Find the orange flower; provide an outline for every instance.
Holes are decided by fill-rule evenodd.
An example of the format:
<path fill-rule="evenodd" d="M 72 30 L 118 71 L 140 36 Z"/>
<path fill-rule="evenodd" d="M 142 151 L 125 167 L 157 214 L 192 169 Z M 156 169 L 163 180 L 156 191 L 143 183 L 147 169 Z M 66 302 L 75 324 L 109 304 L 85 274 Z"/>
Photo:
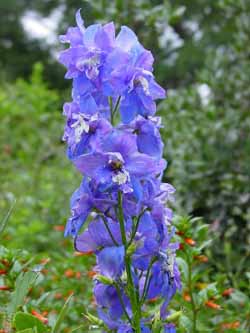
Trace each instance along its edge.
<path fill-rule="evenodd" d="M 184 240 L 186 244 L 190 245 L 191 246 L 195 246 L 196 242 L 191 238 L 185 238 Z"/>
<path fill-rule="evenodd" d="M 47 275 L 49 271 L 49 270 L 44 268 L 44 269 L 41 270 L 41 272 L 45 275 Z"/>
<path fill-rule="evenodd" d="M 4 269 L 1 269 L 0 271 L 0 275 L 6 275 L 7 273 L 8 272 Z"/>
<path fill-rule="evenodd" d="M 9 261 L 5 259 L 1 259 L 1 261 L 0 261 L 4 266 L 9 267 L 10 265 Z"/>
<path fill-rule="evenodd" d="M 240 327 L 240 322 L 238 321 L 234 321 L 236 322 L 227 323 L 223 323 L 222 322 L 221 327 L 223 330 L 232 329 L 236 329 Z"/>
<path fill-rule="evenodd" d="M 1 286 L 0 287 L 0 291 L 3 290 L 1 291 L 6 291 L 10 290 L 10 287 L 5 285 Z"/>
<path fill-rule="evenodd" d="M 38 319 L 44 324 L 48 324 L 48 318 L 47 318 L 41 314 L 34 310 L 31 311 L 31 312 L 33 316 L 34 316 Z"/>
<path fill-rule="evenodd" d="M 67 269 L 64 273 L 64 275 L 68 278 L 73 278 L 75 276 L 75 272 L 71 269 Z"/>
<path fill-rule="evenodd" d="M 184 246 L 181 242 L 179 245 L 179 250 L 183 250 L 184 248 Z"/>
<path fill-rule="evenodd" d="M 45 265 L 49 262 L 50 262 L 51 259 L 49 258 L 42 258 L 40 261 L 41 264 Z"/>
<path fill-rule="evenodd" d="M 81 277 L 81 271 L 80 273 L 79 271 L 75 273 L 75 277 L 78 279 L 82 278 Z"/>
<path fill-rule="evenodd" d="M 63 297 L 61 293 L 56 293 L 54 296 L 55 299 L 61 299 Z"/>
<path fill-rule="evenodd" d="M 93 271 L 89 271 L 88 270 L 87 275 L 89 278 L 94 278 L 97 274 L 97 272 Z"/>
<path fill-rule="evenodd" d="M 208 257 L 204 255 L 197 255 L 199 256 L 195 256 L 195 260 L 196 258 L 199 262 L 204 263 L 208 262 Z"/>
<path fill-rule="evenodd" d="M 186 292 L 184 292 L 183 297 L 184 300 L 188 302 L 192 301 L 191 300 L 191 298 L 190 294 L 189 294 Z"/>
<path fill-rule="evenodd" d="M 205 302 L 205 305 L 210 308 L 217 310 L 221 309 L 221 306 L 218 304 L 212 301 L 213 300 L 207 300 L 209 301 Z"/>
<path fill-rule="evenodd" d="M 56 225 L 52 228 L 56 231 L 64 231 L 64 225 Z"/>
<path fill-rule="evenodd" d="M 226 297 L 227 296 L 229 296 L 233 293 L 234 289 L 232 288 L 227 288 L 229 289 L 225 289 L 222 293 L 222 295 Z"/>

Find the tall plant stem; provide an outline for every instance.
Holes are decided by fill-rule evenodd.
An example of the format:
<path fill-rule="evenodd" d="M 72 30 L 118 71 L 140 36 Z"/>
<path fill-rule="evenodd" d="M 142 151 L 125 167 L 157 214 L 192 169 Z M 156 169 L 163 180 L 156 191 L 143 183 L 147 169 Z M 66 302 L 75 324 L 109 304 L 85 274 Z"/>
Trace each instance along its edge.
<path fill-rule="evenodd" d="M 131 304 L 133 316 L 132 320 L 135 333 L 141 333 L 140 323 L 141 311 L 139 300 L 137 296 L 138 294 L 134 284 L 132 275 L 131 266 L 131 259 L 127 252 L 128 245 L 126 237 L 125 223 L 124 218 L 122 204 L 122 194 L 119 190 L 118 195 L 118 218 L 120 226 L 122 240 L 125 250 L 125 267 L 127 275 L 127 278 L 128 292 Z"/>
<path fill-rule="evenodd" d="M 189 295 L 190 293 L 191 304 L 193 316 L 193 321 L 192 319 L 193 324 L 192 333 L 196 333 L 197 331 L 197 314 L 198 310 L 196 306 L 194 298 L 192 288 L 193 290 L 192 277 L 192 263 L 188 255 L 186 255 L 188 266 L 188 279 L 187 284 L 188 282 Z"/>
<path fill-rule="evenodd" d="M 114 125 L 115 115 L 119 107 L 121 99 L 121 96 L 119 96 L 116 102 L 114 107 L 113 104 L 113 98 L 111 97 L 109 97 L 110 115 L 110 121 L 112 125 Z"/>

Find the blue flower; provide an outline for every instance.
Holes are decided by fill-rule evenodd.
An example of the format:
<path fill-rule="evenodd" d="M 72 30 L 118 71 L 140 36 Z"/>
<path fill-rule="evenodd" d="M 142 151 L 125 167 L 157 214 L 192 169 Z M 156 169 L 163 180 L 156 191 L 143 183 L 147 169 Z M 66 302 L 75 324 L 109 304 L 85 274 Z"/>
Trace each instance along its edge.
<path fill-rule="evenodd" d="M 97 261 L 99 269 L 101 274 L 108 277 L 112 279 L 117 279 L 122 273 L 124 269 L 124 263 L 125 251 L 124 246 L 120 246 L 118 247 L 114 246 L 112 247 L 106 247 L 99 252 L 97 256 Z"/>
<path fill-rule="evenodd" d="M 64 104 L 64 114 L 66 121 L 63 139 L 68 143 L 67 156 L 84 177 L 80 186 L 73 194 L 71 200 L 71 215 L 66 225 L 65 236 L 73 236 L 76 250 L 84 253 L 93 252 L 97 259 L 96 272 L 103 276 L 104 284 L 95 280 L 94 291 L 99 318 L 104 322 L 104 330 L 110 330 L 120 333 L 131 333 L 140 327 L 142 333 L 151 333 L 153 316 L 146 315 L 147 307 L 145 301 L 157 297 L 161 300 L 160 312 L 164 333 L 175 333 L 174 325 L 166 323 L 168 305 L 177 289 L 181 289 L 180 276 L 175 257 L 178 244 L 170 242 L 175 230 L 169 233 L 173 212 L 167 205 L 173 198 L 175 190 L 171 185 L 162 182 L 166 161 L 162 158 L 163 144 L 160 135 L 161 119 L 155 116 L 157 99 L 165 98 L 165 90 L 156 83 L 153 73 L 153 57 L 150 51 L 144 48 L 133 31 L 124 25 L 116 37 L 113 22 L 104 25 L 96 24 L 85 27 L 79 10 L 76 14 L 76 26 L 68 29 L 65 35 L 59 37 L 62 43 L 69 43 L 69 48 L 60 53 L 59 60 L 67 69 L 65 77 L 72 80 L 72 102 Z M 143 312 L 134 309 L 143 306 Z M 142 314 L 144 318 L 137 318 L 136 314 Z M 113 125 L 120 118 L 120 123 Z"/>
<path fill-rule="evenodd" d="M 99 192 L 97 188 L 93 182 L 89 182 L 85 177 L 80 187 L 73 193 L 71 200 L 71 216 L 67 222 L 65 230 L 65 236 L 71 235 L 75 237 L 93 209 L 97 208 L 98 210 L 102 211 L 106 211 L 110 206 L 115 204 L 115 201 L 110 199 L 110 198 L 107 194 Z"/>
<path fill-rule="evenodd" d="M 131 182 L 131 178 L 135 177 L 143 179 L 152 176 L 154 176 L 165 168 L 165 164 L 163 160 L 159 162 L 154 160 L 153 158 L 145 154 L 140 153 L 137 151 L 136 140 L 135 136 L 127 133 L 113 131 L 113 133 L 103 140 L 102 148 L 102 152 L 95 152 L 88 154 L 84 154 L 74 159 L 73 162 L 79 171 L 88 176 L 94 179 L 98 182 L 106 186 L 107 188 L 113 185 L 118 187 L 125 193 L 134 191 L 133 190 Z"/>
<path fill-rule="evenodd" d="M 99 217 L 90 222 L 89 226 L 82 234 L 78 235 L 75 239 L 75 247 L 77 251 L 82 252 L 94 252 L 98 251 L 101 247 L 111 247 L 115 245 L 114 241 L 115 239 L 116 244 L 122 245 L 120 230 L 118 223 L 109 218 L 105 218 L 107 226 L 105 226 L 103 219 Z M 108 230 L 107 228 L 108 225 Z"/>

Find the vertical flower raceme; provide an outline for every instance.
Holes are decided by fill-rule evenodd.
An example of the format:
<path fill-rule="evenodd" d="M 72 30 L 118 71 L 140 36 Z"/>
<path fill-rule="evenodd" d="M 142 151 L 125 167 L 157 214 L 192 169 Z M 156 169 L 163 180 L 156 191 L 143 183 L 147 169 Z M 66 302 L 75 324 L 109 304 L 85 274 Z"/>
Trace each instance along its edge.
<path fill-rule="evenodd" d="M 66 224 L 65 236 L 73 236 L 76 250 L 84 253 L 95 252 L 97 261 L 94 291 L 98 314 L 105 332 L 131 333 L 152 332 L 156 324 L 159 332 L 175 332 L 174 325 L 168 323 L 169 312 L 167 309 L 169 302 L 180 285 L 179 271 L 175 259 L 175 252 L 178 245 L 170 242 L 174 232 L 171 226 L 172 212 L 167 206 L 168 201 L 172 200 L 174 189 L 171 185 L 161 182 L 166 163 L 162 157 L 163 145 L 160 135 L 161 120 L 156 115 L 156 99 L 165 98 L 165 91 L 156 82 L 152 73 L 153 55 L 141 45 L 133 31 L 124 25 L 116 36 L 113 22 L 104 25 L 96 24 L 85 27 L 79 10 L 76 15 L 76 27 L 70 27 L 64 35 L 60 37 L 62 43 L 69 43 L 69 48 L 61 52 L 59 60 L 67 69 L 66 78 L 73 80 L 72 101 L 64 104 L 64 113 L 66 120 L 64 139 L 67 143 L 67 155 L 82 176 L 82 183 L 72 196 L 71 203 L 71 216 Z M 153 301 L 159 309 L 152 311 Z"/>

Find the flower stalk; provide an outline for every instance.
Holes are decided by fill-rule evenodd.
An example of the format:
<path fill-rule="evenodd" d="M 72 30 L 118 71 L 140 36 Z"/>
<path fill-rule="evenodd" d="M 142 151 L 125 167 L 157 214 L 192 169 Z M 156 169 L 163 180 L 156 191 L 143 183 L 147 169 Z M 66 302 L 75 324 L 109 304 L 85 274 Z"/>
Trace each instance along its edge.
<path fill-rule="evenodd" d="M 65 229 L 65 236 L 73 236 L 76 252 L 95 253 L 97 262 L 95 269 L 94 292 L 99 319 L 104 332 L 132 333 L 153 332 L 155 323 L 167 333 L 175 330 L 174 326 L 167 321 L 168 315 L 167 307 L 170 300 L 180 286 L 180 278 L 175 256 L 176 244 L 170 243 L 173 232 L 171 225 L 172 213 L 167 204 L 175 190 L 171 185 L 161 182 L 166 163 L 163 157 L 163 145 L 159 130 L 161 126 L 160 118 L 155 116 L 156 108 L 156 99 L 165 98 L 165 90 L 156 83 L 153 73 L 153 55 L 141 45 L 133 31 L 124 26 L 116 37 L 113 22 L 104 25 L 98 24 L 86 28 L 79 10 L 76 15 L 76 26 L 68 29 L 65 35 L 60 36 L 61 42 L 70 44 L 69 48 L 61 52 L 59 60 L 67 68 L 66 79 L 73 79 L 72 100 L 64 104 L 64 114 L 66 121 L 63 139 L 68 143 L 67 155 L 83 178 L 79 187 L 73 194 L 71 200 L 71 214 Z M 156 298 L 162 302 L 161 310 L 153 320 L 147 309 L 148 302 Z"/>

